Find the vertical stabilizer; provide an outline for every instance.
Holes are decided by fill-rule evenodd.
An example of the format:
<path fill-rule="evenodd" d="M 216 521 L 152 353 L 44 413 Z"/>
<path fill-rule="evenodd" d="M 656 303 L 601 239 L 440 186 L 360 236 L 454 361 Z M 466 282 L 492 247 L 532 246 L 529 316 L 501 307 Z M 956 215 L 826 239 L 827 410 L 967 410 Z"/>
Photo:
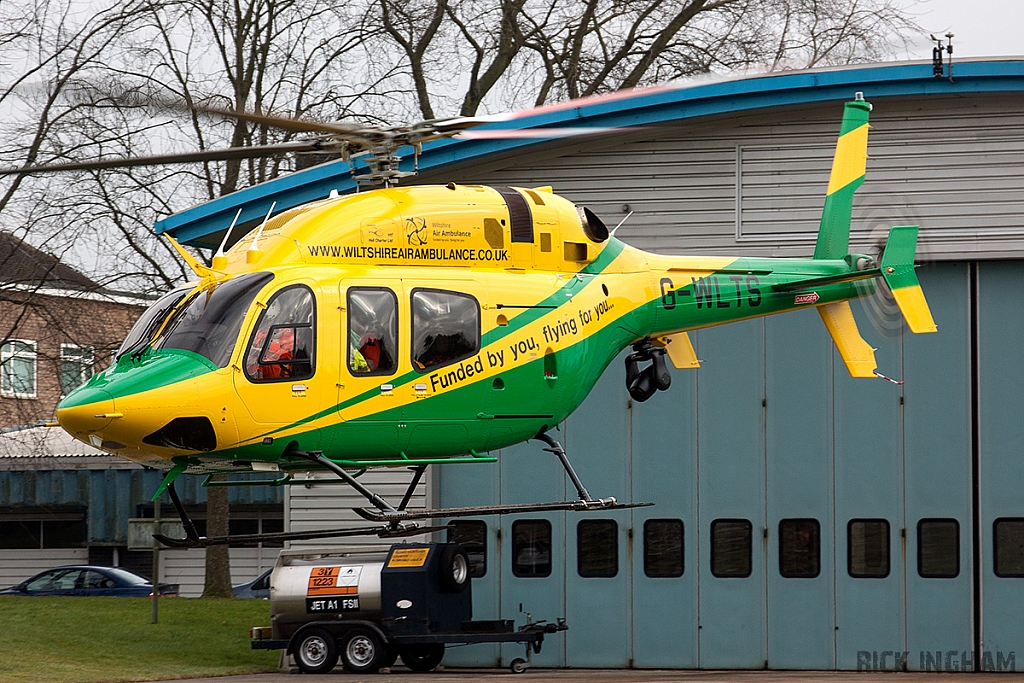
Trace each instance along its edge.
<path fill-rule="evenodd" d="M 936 326 L 916 275 L 914 262 L 918 232 L 918 226 L 900 226 L 891 228 L 881 262 L 881 273 L 910 329 L 914 333 L 928 333 L 937 331 Z"/>
<path fill-rule="evenodd" d="M 837 144 L 814 254 L 815 259 L 843 259 L 848 253 L 850 227 L 854 192 L 863 182 L 866 171 L 868 123 L 871 106 L 859 93 L 854 101 L 845 103 L 842 125 Z"/>

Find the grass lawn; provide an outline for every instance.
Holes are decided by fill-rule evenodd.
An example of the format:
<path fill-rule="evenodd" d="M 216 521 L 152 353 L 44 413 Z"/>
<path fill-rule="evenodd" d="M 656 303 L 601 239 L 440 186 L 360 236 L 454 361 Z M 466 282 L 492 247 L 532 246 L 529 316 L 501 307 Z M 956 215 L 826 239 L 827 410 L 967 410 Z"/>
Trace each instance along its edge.
<path fill-rule="evenodd" d="M 249 673 L 276 670 L 279 654 L 275 651 L 252 651 L 247 634 L 251 627 L 270 625 L 269 602 L 265 600 L 203 599 L 170 598 L 159 601 L 159 624 L 151 624 L 151 600 L 143 598 L 94 598 L 0 596 L 0 683 L 87 683 L 115 681 L 140 681 Z"/>

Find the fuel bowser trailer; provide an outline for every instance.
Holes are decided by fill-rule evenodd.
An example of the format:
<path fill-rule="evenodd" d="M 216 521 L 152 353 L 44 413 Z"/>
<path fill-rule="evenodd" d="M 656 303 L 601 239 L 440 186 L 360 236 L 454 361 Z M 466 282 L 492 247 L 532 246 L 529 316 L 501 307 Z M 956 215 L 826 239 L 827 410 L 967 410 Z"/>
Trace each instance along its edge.
<path fill-rule="evenodd" d="M 553 623 L 531 621 L 516 629 L 513 620 L 473 620 L 470 563 L 464 548 L 455 543 L 402 543 L 384 552 L 343 553 L 331 550 L 282 550 L 270 579 L 271 626 L 251 629 L 252 649 L 285 649 L 304 673 L 327 673 L 340 661 L 352 673 L 371 673 L 394 664 L 399 656 L 407 667 L 422 672 L 433 670 L 442 662 L 446 645 L 492 642 L 517 642 L 525 644 L 525 658 L 514 658 L 509 668 L 519 674 L 529 666 L 531 653 L 539 653 L 545 636 L 568 628 L 562 618 Z"/>

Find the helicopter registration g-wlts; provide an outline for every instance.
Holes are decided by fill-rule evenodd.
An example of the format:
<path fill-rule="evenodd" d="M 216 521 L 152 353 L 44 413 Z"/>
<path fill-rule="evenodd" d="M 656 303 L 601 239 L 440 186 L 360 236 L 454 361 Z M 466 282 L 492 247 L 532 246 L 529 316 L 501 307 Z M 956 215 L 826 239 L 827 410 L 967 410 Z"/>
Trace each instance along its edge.
<path fill-rule="evenodd" d="M 197 537 L 174 493 L 173 482 L 181 473 L 276 471 L 284 482 L 294 470 L 331 470 L 366 498 L 369 506 L 356 512 L 373 524 L 357 530 L 275 535 L 278 539 L 351 534 L 406 535 L 432 530 L 412 521 L 473 514 L 622 507 L 612 498 L 593 498 L 575 474 L 562 448 L 548 433 L 579 406 L 612 360 L 628 346 L 627 385 L 632 398 L 642 402 L 671 384 L 666 359 L 679 369 L 700 366 L 686 331 L 808 307 L 816 308 L 852 376 L 878 376 L 872 348 L 860 337 L 848 301 L 873 292 L 876 277 L 885 280 L 913 333 L 936 330 L 914 271 L 917 227 L 893 227 L 880 260 L 848 252 L 853 193 L 865 177 L 869 104 L 859 96 L 845 108 L 813 259 L 664 256 L 646 253 L 620 242 L 593 212 L 553 193 L 551 187 L 505 188 L 465 185 L 390 187 L 312 202 L 270 217 L 206 267 L 180 249 L 200 279 L 165 295 L 140 317 L 110 367 L 62 400 L 56 417 L 70 434 L 118 455 L 167 472 L 164 482 L 186 525 L 187 539 L 161 539 L 178 545 L 207 545 L 227 540 Z M 408 512 L 405 505 L 428 464 L 495 461 L 485 453 L 531 439 L 540 439 L 558 456 L 579 493 L 576 501 Z M 395 506 L 363 486 L 352 473 L 379 466 L 414 468 L 406 498 Z"/>

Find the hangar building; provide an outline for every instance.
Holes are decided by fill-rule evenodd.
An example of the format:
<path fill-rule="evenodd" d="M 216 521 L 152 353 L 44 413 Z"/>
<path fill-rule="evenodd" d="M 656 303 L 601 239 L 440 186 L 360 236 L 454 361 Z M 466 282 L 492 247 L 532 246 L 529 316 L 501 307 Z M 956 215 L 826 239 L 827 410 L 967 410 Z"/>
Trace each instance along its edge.
<path fill-rule="evenodd" d="M 813 248 L 843 103 L 859 91 L 874 104 L 867 179 L 855 199 L 851 251 L 875 254 L 890 225 L 920 224 L 919 275 L 940 332 L 911 336 L 882 296 L 853 303 L 863 335 L 878 351 L 879 371 L 906 383 L 850 379 L 817 315 L 808 311 L 691 332 L 702 368 L 673 374 L 673 388 L 643 404 L 629 401 L 621 362 L 615 362 L 559 435 L 591 493 L 656 505 L 614 512 L 537 514 L 460 521 L 455 533 L 475 551 L 474 618 L 514 617 L 521 608 L 542 619 L 566 615 L 571 629 L 546 646 L 536 663 L 544 666 L 817 669 L 1004 670 L 1024 667 L 1024 624 L 1018 609 L 1024 602 L 1024 367 L 1019 358 L 1024 329 L 1024 60 L 959 61 L 954 77 L 933 77 L 931 63 L 906 63 L 778 73 L 644 90 L 547 108 L 510 124 L 519 127 L 571 125 L 631 126 L 618 135 L 545 142 L 525 140 L 443 140 L 424 151 L 417 182 L 542 186 L 590 207 L 610 225 L 629 215 L 616 236 L 635 246 L 655 252 L 768 256 L 808 256 Z M 432 505 L 449 506 L 558 500 L 574 494 L 555 459 L 533 442 L 502 451 L 497 465 L 435 467 L 425 496 Z M 157 227 L 195 244 L 214 245 L 240 204 L 260 218 L 274 199 L 279 209 L 353 187 L 345 166 L 334 162 L 172 216 Z M 446 665 L 507 663 L 521 651 L 484 645 L 450 651 Z M 286 523 L 312 517 L 316 487 L 286 495 Z"/>

